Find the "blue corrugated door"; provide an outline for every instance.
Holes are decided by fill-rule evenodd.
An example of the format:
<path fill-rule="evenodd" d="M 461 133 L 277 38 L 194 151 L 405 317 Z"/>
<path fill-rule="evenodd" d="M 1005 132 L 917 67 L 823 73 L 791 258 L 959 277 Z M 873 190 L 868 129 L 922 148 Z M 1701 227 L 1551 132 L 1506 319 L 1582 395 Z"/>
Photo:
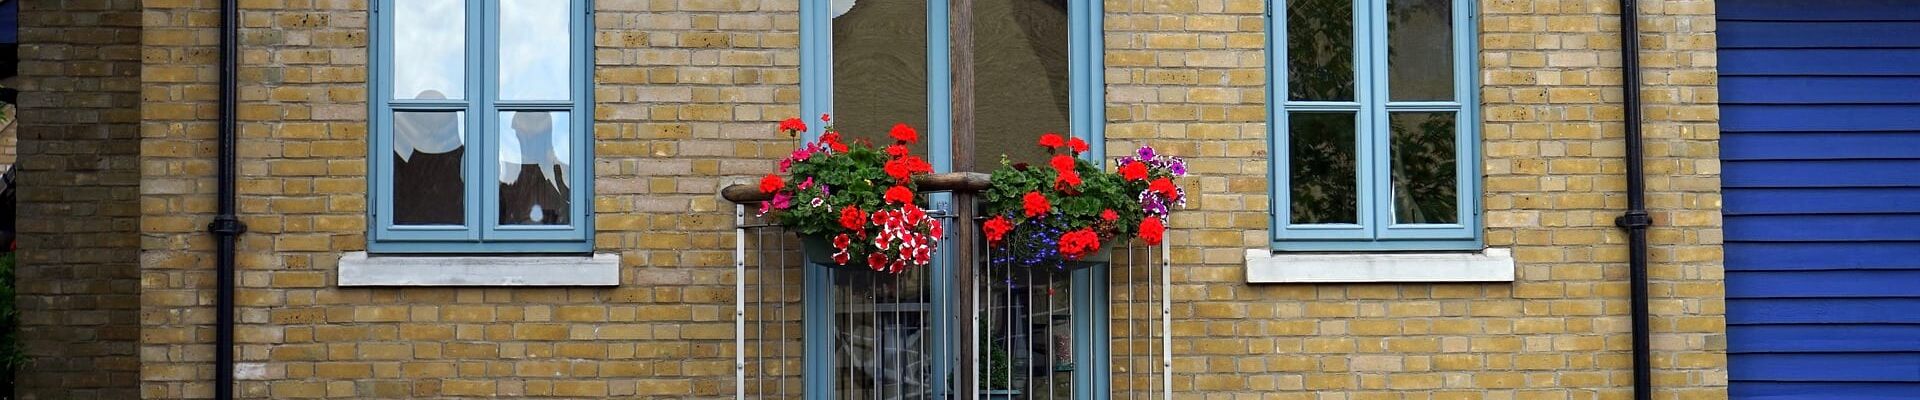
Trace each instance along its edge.
<path fill-rule="evenodd" d="M 1920 0 L 1731 0 L 1718 2 L 1722 108 L 1728 316 L 1731 397 L 1735 399 L 1920 399 Z"/>

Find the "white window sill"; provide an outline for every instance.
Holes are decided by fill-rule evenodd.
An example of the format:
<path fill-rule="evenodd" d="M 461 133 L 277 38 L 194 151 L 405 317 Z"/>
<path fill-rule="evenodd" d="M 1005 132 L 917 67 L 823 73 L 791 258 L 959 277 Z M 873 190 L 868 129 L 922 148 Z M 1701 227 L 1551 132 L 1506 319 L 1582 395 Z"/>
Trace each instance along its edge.
<path fill-rule="evenodd" d="M 1251 249 L 1247 251 L 1246 274 L 1249 283 L 1356 283 L 1379 282 L 1512 282 L 1515 278 L 1515 263 L 1510 249 L 1491 248 L 1478 252 L 1442 253 L 1369 253 L 1347 254 L 1300 254 L 1278 253 L 1263 249 Z"/>
<path fill-rule="evenodd" d="M 339 262 L 339 287 L 391 286 L 480 286 L 513 287 L 564 286 L 617 286 L 620 282 L 619 256 L 613 254 L 597 253 L 590 256 L 370 256 L 364 252 L 353 252 L 345 255 Z"/>

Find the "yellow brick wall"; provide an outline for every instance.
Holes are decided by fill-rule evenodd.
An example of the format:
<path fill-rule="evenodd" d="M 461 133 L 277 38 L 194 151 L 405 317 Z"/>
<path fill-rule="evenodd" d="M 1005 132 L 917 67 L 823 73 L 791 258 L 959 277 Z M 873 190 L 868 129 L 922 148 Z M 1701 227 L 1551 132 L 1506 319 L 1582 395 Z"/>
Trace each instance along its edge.
<path fill-rule="evenodd" d="M 332 286 L 338 258 L 366 246 L 366 1 L 243 1 L 240 211 L 253 230 L 240 241 L 241 394 L 255 398 L 336 397 L 723 397 L 731 392 L 732 213 L 715 189 L 765 172 L 788 144 L 768 133 L 772 121 L 798 113 L 797 5 L 792 0 L 708 0 L 596 1 L 596 248 L 622 256 L 622 287 L 607 289 L 343 289 Z M 1619 399 L 1630 388 L 1625 242 L 1611 221 L 1625 207 L 1616 11 L 1612 1 L 1485 1 L 1481 3 L 1487 242 L 1515 250 L 1519 281 L 1505 284 L 1247 285 L 1242 267 L 1245 250 L 1267 245 L 1264 0 L 1109 0 L 1105 20 L 1110 150 L 1148 141 L 1192 160 L 1197 200 L 1175 220 L 1176 390 L 1191 399 Z M 202 398 L 211 394 L 211 253 L 202 228 L 210 216 L 217 1 L 145 1 L 142 146 L 141 395 L 151 398 Z M 1664 399 L 1723 398 L 1725 379 L 1712 1 L 1652 1 L 1644 4 L 1649 191 L 1657 227 L 1652 231 L 1656 385 Z"/>
<path fill-rule="evenodd" d="M 14 300 L 20 314 L 18 337 L 31 361 L 7 387 L 15 399 L 134 398 L 139 379 L 137 347 L 140 331 L 138 287 L 140 240 L 139 184 L 140 27 L 139 6 L 135 1 L 39 1 L 19 3 L 19 76 L 8 81 L 20 90 L 18 116 L 7 106 L 0 163 L 17 165 L 17 203 L 11 211 L 19 232 Z M 13 161 L 16 128 L 19 160 Z"/>

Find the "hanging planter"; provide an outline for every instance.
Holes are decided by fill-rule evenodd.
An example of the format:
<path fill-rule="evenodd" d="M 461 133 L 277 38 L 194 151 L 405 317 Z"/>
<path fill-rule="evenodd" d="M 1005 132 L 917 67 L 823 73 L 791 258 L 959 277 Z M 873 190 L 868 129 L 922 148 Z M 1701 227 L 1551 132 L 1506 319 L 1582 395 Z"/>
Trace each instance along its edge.
<path fill-rule="evenodd" d="M 790 175 L 769 174 L 760 181 L 760 191 L 772 197 L 761 203 L 760 214 L 772 217 L 778 223 L 800 234 L 806 259 L 812 263 L 835 267 L 897 274 L 929 265 L 943 230 L 940 221 L 924 211 L 924 200 L 918 195 L 914 178 L 933 171 L 928 161 L 911 154 L 907 146 L 919 140 L 917 130 L 899 123 L 888 134 L 895 142 L 881 150 L 866 142 L 846 143 L 830 124 L 818 140 L 804 144 L 779 163 L 779 172 Z M 779 131 L 793 138 L 807 130 L 805 123 L 793 117 L 779 124 Z M 830 117 L 822 114 L 822 123 L 830 123 Z"/>
<path fill-rule="evenodd" d="M 1153 246 L 1162 242 L 1170 209 L 1186 204 L 1184 190 L 1171 181 L 1187 172 L 1183 159 L 1159 154 L 1151 146 L 1143 146 L 1134 154 L 1115 160 L 1115 171 L 1105 171 L 1079 156 L 1089 150 L 1087 144 L 1079 138 L 1063 139 L 1059 134 L 1047 133 L 1038 142 L 1052 155 L 1044 168 L 1002 159 L 1002 166 L 993 173 L 991 185 L 984 196 L 983 213 L 988 218 L 982 225 L 994 264 L 1067 270 L 1106 265 L 1112 260 L 1111 251 L 1136 237 Z"/>

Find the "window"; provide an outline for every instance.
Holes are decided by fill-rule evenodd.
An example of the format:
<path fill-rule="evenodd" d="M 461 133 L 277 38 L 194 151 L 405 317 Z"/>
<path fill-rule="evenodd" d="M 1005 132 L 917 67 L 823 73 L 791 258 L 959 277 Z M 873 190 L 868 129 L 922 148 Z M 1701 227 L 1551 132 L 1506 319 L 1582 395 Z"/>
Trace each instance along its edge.
<path fill-rule="evenodd" d="M 1472 3 L 1462 0 L 1274 0 L 1271 30 L 1271 142 L 1275 249 L 1311 251 L 1374 250 L 1470 250 L 1479 248 L 1478 142 L 1474 74 Z"/>
<path fill-rule="evenodd" d="M 371 198 L 370 251 L 388 253 L 584 253 L 591 250 L 590 171 L 590 75 L 587 0 L 375 0 L 371 83 Z"/>

